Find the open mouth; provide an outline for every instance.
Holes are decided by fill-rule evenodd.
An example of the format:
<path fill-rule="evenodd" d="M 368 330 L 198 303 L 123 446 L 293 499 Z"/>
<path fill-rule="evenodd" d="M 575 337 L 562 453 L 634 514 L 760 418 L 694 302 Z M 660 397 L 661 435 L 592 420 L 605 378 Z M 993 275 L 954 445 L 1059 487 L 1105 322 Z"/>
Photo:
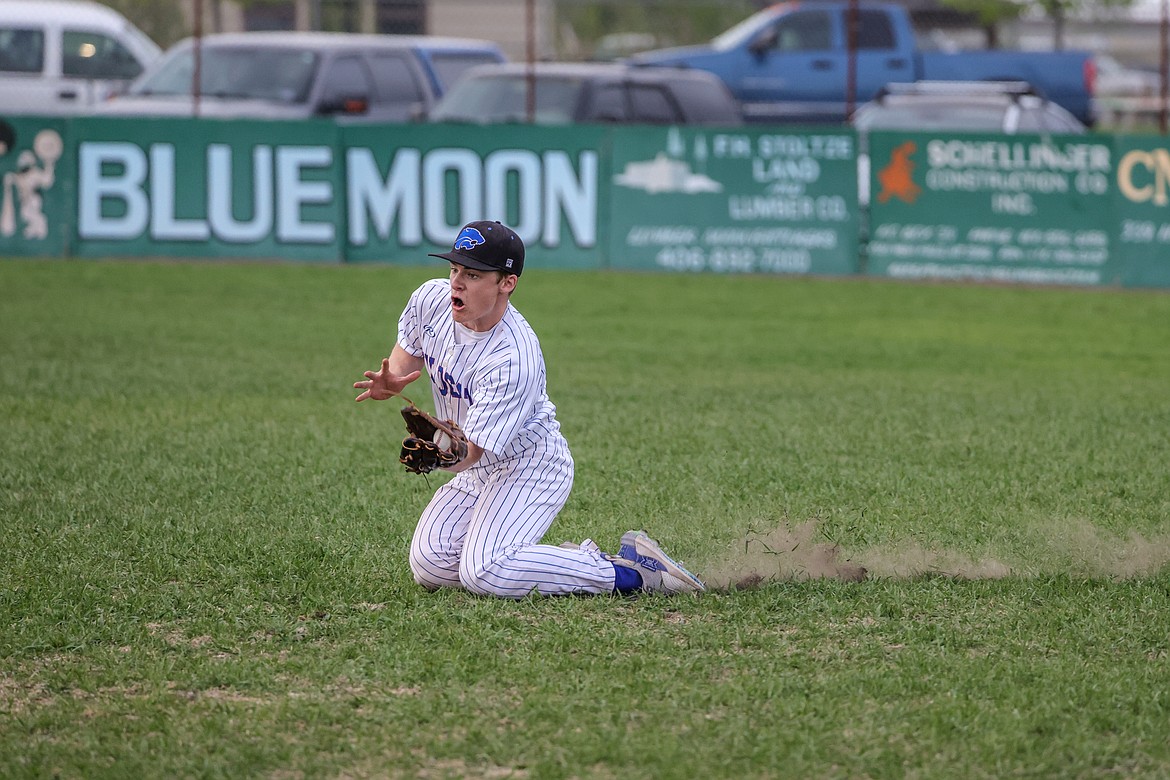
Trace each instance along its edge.
<path fill-rule="evenodd" d="M 460 311 L 464 308 L 465 304 L 462 298 L 457 296 L 452 296 L 451 300 L 452 308 L 456 311 Z"/>

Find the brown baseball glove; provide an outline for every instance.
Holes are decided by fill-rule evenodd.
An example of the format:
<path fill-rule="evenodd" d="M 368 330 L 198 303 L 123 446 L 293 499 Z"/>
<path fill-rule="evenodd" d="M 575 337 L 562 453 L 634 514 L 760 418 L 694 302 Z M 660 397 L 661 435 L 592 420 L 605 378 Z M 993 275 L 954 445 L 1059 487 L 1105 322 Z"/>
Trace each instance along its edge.
<path fill-rule="evenodd" d="M 451 420 L 442 421 L 415 406 L 409 399 L 404 398 L 409 404 L 401 410 L 409 433 L 402 443 L 400 461 L 410 473 L 425 474 L 437 469 L 452 466 L 467 456 L 468 449 L 466 436 L 460 427 Z"/>

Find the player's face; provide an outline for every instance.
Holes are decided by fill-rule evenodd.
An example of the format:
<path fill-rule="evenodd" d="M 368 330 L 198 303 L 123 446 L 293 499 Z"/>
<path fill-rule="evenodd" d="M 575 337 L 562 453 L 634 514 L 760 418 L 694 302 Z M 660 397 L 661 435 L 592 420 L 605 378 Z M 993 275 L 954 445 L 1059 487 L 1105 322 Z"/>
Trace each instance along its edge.
<path fill-rule="evenodd" d="M 517 277 L 513 275 L 506 275 L 491 271 L 481 271 L 450 263 L 450 276 L 451 302 L 454 320 L 474 331 L 481 332 L 489 330 L 501 319 L 507 307 L 509 294 L 514 289 Z"/>

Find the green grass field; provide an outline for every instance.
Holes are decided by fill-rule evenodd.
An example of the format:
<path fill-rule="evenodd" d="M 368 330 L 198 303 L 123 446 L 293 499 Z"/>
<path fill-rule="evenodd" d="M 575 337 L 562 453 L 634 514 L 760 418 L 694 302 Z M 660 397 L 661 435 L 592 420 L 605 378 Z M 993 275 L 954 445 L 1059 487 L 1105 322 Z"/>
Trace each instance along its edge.
<path fill-rule="evenodd" d="M 396 403 L 354 405 L 352 384 L 390 349 L 402 303 L 417 283 L 445 269 L 258 264 L 2 261 L 0 269 L 0 776 L 7 778 L 1033 778 L 1170 778 L 1170 296 L 1165 293 L 896 284 L 872 281 L 528 271 L 514 300 L 542 337 L 552 398 L 577 460 L 576 489 L 547 541 L 592 537 L 611 550 L 624 530 L 643 527 L 713 585 L 701 598 L 494 600 L 414 586 L 405 559 L 414 521 L 440 479 L 408 476 L 395 461 L 402 431 Z"/>

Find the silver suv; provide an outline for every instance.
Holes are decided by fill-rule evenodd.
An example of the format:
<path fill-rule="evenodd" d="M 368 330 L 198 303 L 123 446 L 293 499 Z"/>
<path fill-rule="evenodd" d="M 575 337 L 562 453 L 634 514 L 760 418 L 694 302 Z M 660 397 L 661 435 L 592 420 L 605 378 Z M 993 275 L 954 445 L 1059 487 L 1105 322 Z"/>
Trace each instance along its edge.
<path fill-rule="evenodd" d="M 101 107 L 96 113 L 109 116 L 187 116 L 290 119 L 323 116 L 366 122 L 401 122 L 423 116 L 452 83 L 473 66 L 505 59 L 497 44 L 474 39 L 308 32 L 250 32 L 212 35 L 177 43 L 123 95 Z M 196 66 L 199 70 L 199 94 L 193 95 Z"/>
<path fill-rule="evenodd" d="M 849 120 L 859 131 L 895 129 L 900 130 L 957 130 L 973 132 L 999 132 L 1007 134 L 1031 132 L 1084 133 L 1087 129 L 1076 117 L 1059 105 L 1041 95 L 1027 82 L 1002 82 L 920 81 L 885 85 L 872 100 L 860 106 Z"/>

